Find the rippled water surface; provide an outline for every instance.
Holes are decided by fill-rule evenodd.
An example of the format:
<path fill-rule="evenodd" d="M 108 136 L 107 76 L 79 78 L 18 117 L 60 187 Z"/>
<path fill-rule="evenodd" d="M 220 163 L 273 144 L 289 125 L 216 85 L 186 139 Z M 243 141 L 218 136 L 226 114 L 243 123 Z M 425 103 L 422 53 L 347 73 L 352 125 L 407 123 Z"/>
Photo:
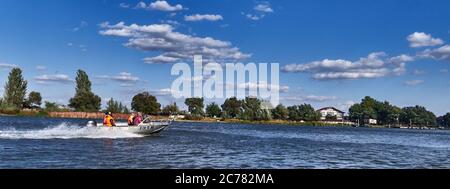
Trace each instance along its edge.
<path fill-rule="evenodd" d="M 450 131 L 432 131 L 385 129 L 318 127 L 305 127 L 223 124 L 191 123 L 174 123 L 169 129 L 158 135 L 149 137 L 145 137 L 121 131 L 112 131 L 106 128 L 90 128 L 78 126 L 87 120 L 35 118 L 11 117 L 0 117 L 0 168 L 162 168 L 450 168 Z"/>

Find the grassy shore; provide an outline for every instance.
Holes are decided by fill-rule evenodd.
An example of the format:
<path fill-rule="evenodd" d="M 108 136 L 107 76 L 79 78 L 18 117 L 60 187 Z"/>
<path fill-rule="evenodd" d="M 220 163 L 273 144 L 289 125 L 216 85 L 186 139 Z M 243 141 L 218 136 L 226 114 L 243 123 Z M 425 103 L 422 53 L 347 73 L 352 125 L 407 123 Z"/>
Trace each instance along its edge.
<path fill-rule="evenodd" d="M 48 113 L 43 111 L 20 111 L 16 112 L 0 112 L 0 116 L 11 116 L 28 117 L 48 117 Z"/>
<path fill-rule="evenodd" d="M 176 121 L 183 122 L 189 122 L 210 123 L 225 123 L 246 124 L 252 124 L 273 125 L 282 125 L 301 126 L 340 126 L 351 127 L 351 125 L 345 124 L 334 124 L 322 122 L 298 122 L 294 121 L 278 120 L 258 121 L 249 121 L 237 119 L 223 119 L 203 118 L 205 119 L 195 120 L 178 120 Z"/>

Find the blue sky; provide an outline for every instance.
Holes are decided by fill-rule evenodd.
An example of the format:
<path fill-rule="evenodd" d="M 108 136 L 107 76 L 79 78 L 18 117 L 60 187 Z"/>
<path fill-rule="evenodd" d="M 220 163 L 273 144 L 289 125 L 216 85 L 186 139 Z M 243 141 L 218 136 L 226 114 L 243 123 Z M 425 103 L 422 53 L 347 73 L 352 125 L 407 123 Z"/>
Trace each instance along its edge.
<path fill-rule="evenodd" d="M 41 91 L 44 99 L 66 104 L 74 93 L 74 80 L 77 69 L 85 69 L 91 77 L 94 92 L 106 100 L 112 96 L 127 104 L 136 92 L 145 90 L 157 95 L 162 104 L 177 101 L 181 106 L 182 100 L 174 100 L 167 92 L 175 78 L 169 74 L 174 61 L 185 61 L 179 57 L 189 56 L 191 52 L 184 49 L 163 48 L 168 44 L 137 40 L 143 29 L 160 30 L 166 35 L 182 35 L 192 41 L 177 40 L 177 45 L 200 48 L 207 47 L 221 52 L 210 59 L 235 59 L 241 62 L 278 62 L 283 70 L 280 74 L 280 84 L 290 88 L 281 94 L 283 103 L 288 105 L 304 103 L 311 103 L 317 108 L 324 106 L 335 106 L 344 110 L 367 95 L 401 106 L 423 105 L 439 115 L 450 112 L 450 72 L 450 10 L 450 2 L 442 0 L 429 1 L 421 0 L 402 1 L 382 0 L 377 1 L 363 0 L 281 0 L 277 1 L 233 0 L 200 1 L 192 0 L 183 1 L 173 0 L 163 1 L 149 0 L 145 1 L 107 0 L 31 0 L 19 2 L 11 0 L 3 0 L 0 9 L 0 82 L 5 83 L 10 68 L 16 66 L 23 68 L 25 77 L 29 82 L 29 90 Z M 213 44 L 201 44 L 206 38 L 211 39 Z M 225 45 L 217 47 L 216 43 Z"/>

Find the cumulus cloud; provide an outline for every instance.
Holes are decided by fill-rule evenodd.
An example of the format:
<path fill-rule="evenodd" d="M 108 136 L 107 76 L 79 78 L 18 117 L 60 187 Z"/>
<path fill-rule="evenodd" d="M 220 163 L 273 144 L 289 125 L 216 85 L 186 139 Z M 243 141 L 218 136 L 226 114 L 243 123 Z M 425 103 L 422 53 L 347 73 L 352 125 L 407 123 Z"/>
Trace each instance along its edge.
<path fill-rule="evenodd" d="M 437 60 L 450 61 L 450 45 L 446 45 L 441 47 L 433 49 L 428 49 L 420 53 L 419 54 L 420 57 L 425 58 L 429 58 Z"/>
<path fill-rule="evenodd" d="M 242 13 L 246 18 L 250 20 L 257 21 L 263 19 L 266 15 L 267 14 L 273 13 L 274 11 L 271 7 L 269 3 L 267 2 L 263 2 L 261 3 L 256 5 L 253 9 L 254 10 L 253 13 Z"/>
<path fill-rule="evenodd" d="M 152 3 L 148 4 L 147 4 L 144 2 L 139 2 L 136 6 L 137 9 L 156 10 L 161 11 L 171 12 L 172 11 L 178 11 L 183 10 L 183 6 L 179 4 L 175 5 L 171 5 L 166 1 L 162 0 L 158 0 Z"/>
<path fill-rule="evenodd" d="M 205 15 L 196 14 L 194 15 L 189 15 L 185 16 L 185 21 L 201 21 L 205 20 L 210 21 L 216 21 L 223 20 L 223 17 L 220 15 L 204 14 Z"/>
<path fill-rule="evenodd" d="M 124 44 L 126 47 L 151 52 L 159 52 L 163 53 L 154 57 L 148 57 L 144 59 L 145 62 L 150 64 L 161 63 L 174 63 L 182 61 L 192 61 L 194 55 L 202 55 L 204 61 L 208 62 L 215 61 L 231 61 L 242 60 L 251 57 L 251 55 L 243 53 L 236 47 L 233 47 L 230 42 L 214 39 L 210 37 L 198 37 L 175 32 L 173 26 L 166 24 L 138 25 L 136 24 L 126 25 L 122 22 L 115 25 L 111 25 L 106 22 L 99 25 L 103 29 L 99 32 L 101 35 L 108 36 L 123 37 L 128 38 L 128 42 Z"/>
<path fill-rule="evenodd" d="M 54 75 L 43 75 L 35 77 L 34 80 L 37 81 L 35 82 L 40 84 L 55 83 L 63 83 L 65 84 L 72 83 L 75 81 L 68 76 L 69 75 L 61 74 L 56 74 Z"/>
<path fill-rule="evenodd" d="M 122 72 L 117 75 L 113 76 L 106 75 L 96 76 L 95 77 L 95 78 L 100 79 L 106 79 L 119 82 L 124 83 L 127 85 L 129 85 L 131 83 L 135 83 L 141 80 L 139 79 L 141 78 L 133 76 L 131 73 L 126 72 Z"/>
<path fill-rule="evenodd" d="M 407 80 L 409 81 L 405 81 L 404 84 L 408 86 L 414 86 L 419 85 L 424 83 L 424 81 L 422 80 Z"/>
<path fill-rule="evenodd" d="M 368 55 L 368 57 L 362 58 L 354 62 L 340 59 L 336 60 L 331 60 L 327 59 L 320 61 L 316 61 L 304 64 L 291 64 L 282 68 L 282 71 L 286 72 L 301 73 L 311 73 L 313 79 L 320 80 L 352 79 L 373 78 L 377 78 L 394 75 L 400 75 L 404 73 L 406 69 L 404 63 L 412 59 L 406 59 L 398 58 L 385 58 L 388 56 L 383 52 L 376 52 Z"/>
<path fill-rule="evenodd" d="M 403 54 L 395 57 L 390 58 L 389 61 L 391 63 L 396 64 L 400 64 L 402 63 L 415 61 L 415 57 L 414 57 L 407 55 Z"/>
<path fill-rule="evenodd" d="M 411 47 L 416 48 L 420 47 L 424 47 L 435 46 L 444 44 L 444 42 L 443 40 L 438 38 L 434 38 L 429 34 L 428 34 L 421 32 L 415 32 L 407 37 L 408 42 L 409 40 L 410 46 Z"/>
<path fill-rule="evenodd" d="M 266 13 L 270 13 L 274 12 L 273 10 L 268 3 L 264 3 L 266 4 L 259 4 L 254 7 L 254 10 Z"/>

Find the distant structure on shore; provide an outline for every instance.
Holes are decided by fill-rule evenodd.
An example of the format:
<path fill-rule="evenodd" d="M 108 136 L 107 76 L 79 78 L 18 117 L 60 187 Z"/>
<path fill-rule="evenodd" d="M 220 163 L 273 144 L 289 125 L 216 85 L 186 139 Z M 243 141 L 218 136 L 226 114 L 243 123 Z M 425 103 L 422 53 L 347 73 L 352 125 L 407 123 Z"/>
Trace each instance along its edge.
<path fill-rule="evenodd" d="M 343 121 L 344 119 L 344 114 L 346 113 L 336 108 L 332 107 L 324 107 L 326 108 L 322 108 L 318 110 L 317 110 L 321 115 L 320 121 Z"/>

